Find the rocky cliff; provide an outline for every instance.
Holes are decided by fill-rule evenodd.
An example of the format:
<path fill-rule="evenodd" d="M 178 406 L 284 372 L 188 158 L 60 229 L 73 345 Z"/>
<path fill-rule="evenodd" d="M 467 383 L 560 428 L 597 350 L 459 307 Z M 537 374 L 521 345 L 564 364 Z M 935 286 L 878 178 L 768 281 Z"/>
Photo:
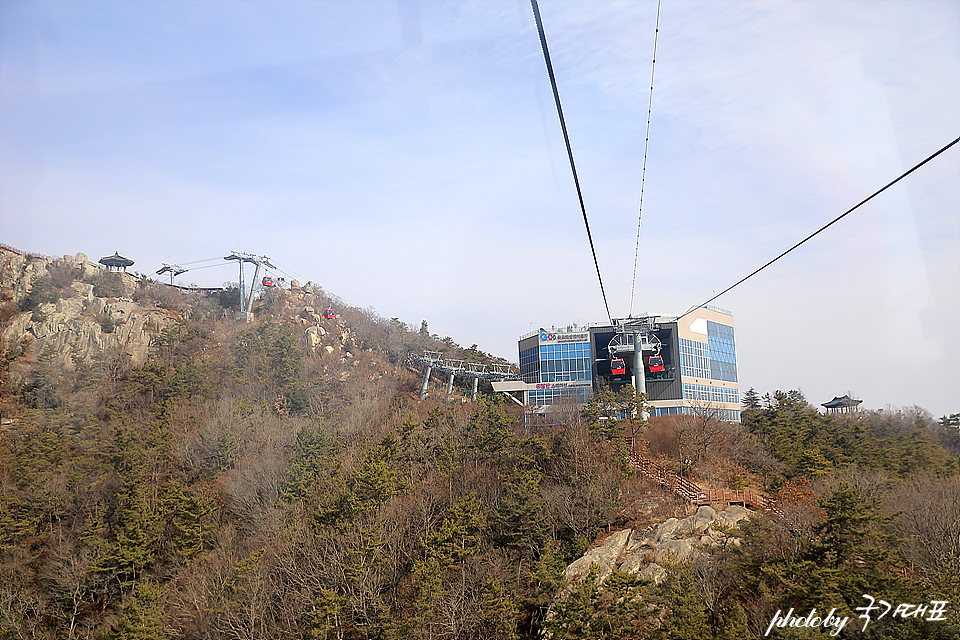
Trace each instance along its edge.
<path fill-rule="evenodd" d="M 57 259 L 33 255 L 26 255 L 0 247 L 0 301 L 4 306 L 4 319 L 0 333 L 0 347 L 23 351 L 23 357 L 10 370 L 13 385 L 42 357 L 61 370 L 71 371 L 82 363 L 89 363 L 106 352 L 126 353 L 136 366 L 146 361 L 151 342 L 167 326 L 176 321 L 176 313 L 153 306 L 146 306 L 130 298 L 138 289 L 141 278 L 127 273 L 108 273 L 81 254 Z M 105 274 L 110 276 L 110 287 L 97 286 Z"/>
<path fill-rule="evenodd" d="M 218 292 L 202 291 L 193 292 L 166 286 L 138 275 L 107 271 L 83 254 L 53 258 L 20 252 L 0 245 L 0 353 L 12 355 L 8 382 L 13 390 L 30 381 L 32 371 L 41 359 L 53 371 L 69 372 L 103 358 L 121 354 L 135 367 L 147 361 L 151 346 L 166 328 L 197 313 L 199 296 L 212 296 L 207 311 L 221 318 L 230 312 L 221 305 Z M 280 314 L 301 326 L 303 347 L 313 354 L 335 354 L 345 360 L 355 357 L 350 350 L 357 340 L 352 331 L 339 320 L 326 321 L 316 310 L 330 301 L 310 283 L 302 286 L 293 280 L 290 289 L 271 289 L 272 305 Z"/>

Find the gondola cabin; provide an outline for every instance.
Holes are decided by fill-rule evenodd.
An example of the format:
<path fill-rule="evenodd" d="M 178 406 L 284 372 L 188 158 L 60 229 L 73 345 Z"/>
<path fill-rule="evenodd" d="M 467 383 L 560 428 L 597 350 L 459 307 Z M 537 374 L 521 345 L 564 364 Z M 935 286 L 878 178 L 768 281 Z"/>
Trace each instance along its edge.
<path fill-rule="evenodd" d="M 262 280 L 262 285 L 265 287 L 274 287 L 275 285 L 273 278 L 268 276 L 264 276 Z"/>
<path fill-rule="evenodd" d="M 663 360 L 662 356 L 658 355 L 654 355 L 649 357 L 648 364 L 651 372 L 660 372 L 664 371 L 664 367 Z"/>
<path fill-rule="evenodd" d="M 333 319 L 336 317 L 332 308 L 326 308 L 324 312 L 324 317 L 327 319 Z"/>
<path fill-rule="evenodd" d="M 619 358 L 611 359 L 610 365 L 611 369 L 611 373 L 614 375 L 620 375 L 624 374 L 626 370 L 625 361 Z"/>

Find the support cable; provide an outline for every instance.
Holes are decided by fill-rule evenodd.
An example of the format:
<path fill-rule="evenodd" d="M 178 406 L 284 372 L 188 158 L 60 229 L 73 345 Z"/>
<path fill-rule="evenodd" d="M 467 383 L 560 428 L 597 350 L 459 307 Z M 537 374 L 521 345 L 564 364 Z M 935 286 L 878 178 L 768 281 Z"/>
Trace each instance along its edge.
<path fill-rule="evenodd" d="M 677 319 L 682 318 L 697 309 L 705 306 L 744 282 L 834 224 L 861 206 L 938 156 L 960 141 L 960 137 L 954 140 L 913 167 L 851 208 L 765 264 L 737 282 L 704 302 L 691 308 Z"/>
<path fill-rule="evenodd" d="M 182 265 L 186 265 L 197 264 L 203 262 L 218 261 L 222 260 L 222 257 L 214 257 L 216 258 L 212 258 L 194 261 L 179 263 Z"/>
<path fill-rule="evenodd" d="M 283 274 L 292 280 L 295 279 L 304 280 L 304 276 L 298 274 L 288 267 L 284 267 L 277 262 L 274 267 L 275 270 Z"/>
<path fill-rule="evenodd" d="M 650 89 L 648 105 L 648 114 L 641 177 L 637 234 L 630 303 L 628 316 L 632 316 L 638 262 L 643 200 L 646 168 L 648 153 L 652 112 L 652 101 L 654 86 L 654 77 L 657 47 L 659 27 L 660 1 L 658 2 L 655 29 L 655 38 L 651 71 Z"/>
<path fill-rule="evenodd" d="M 214 263 L 216 264 L 205 265 L 197 267 L 193 267 L 190 271 L 194 271 L 207 268 L 224 266 L 224 264 L 222 263 Z M 222 257 L 217 259 L 222 260 Z M 186 264 L 191 264 L 189 263 L 183 263 Z"/>
<path fill-rule="evenodd" d="M 562 109 L 556 81 L 549 53 L 538 5 L 536 0 L 531 0 L 532 7 L 539 35 L 547 69 L 553 92 L 568 156 L 578 196 L 584 222 L 599 281 L 600 287 L 608 318 L 612 318 L 603 285 L 596 253 L 579 182 Z"/>

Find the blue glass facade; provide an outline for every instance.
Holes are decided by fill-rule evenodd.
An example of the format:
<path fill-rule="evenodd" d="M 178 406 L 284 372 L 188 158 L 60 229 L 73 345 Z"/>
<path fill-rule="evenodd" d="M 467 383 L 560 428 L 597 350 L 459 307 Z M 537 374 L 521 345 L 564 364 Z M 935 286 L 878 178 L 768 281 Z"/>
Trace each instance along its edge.
<path fill-rule="evenodd" d="M 589 342 L 577 342 L 573 343 L 548 344 L 539 346 L 540 382 L 581 381 L 592 380 L 592 365 Z"/>
<path fill-rule="evenodd" d="M 711 379 L 732 382 L 737 382 L 736 356 L 735 349 L 734 331 L 733 327 L 708 320 L 708 340 L 710 355 L 710 363 Z"/>
<path fill-rule="evenodd" d="M 540 382 L 540 369 L 539 350 L 537 346 L 520 351 L 520 371 L 521 379 L 527 382 Z"/>
<path fill-rule="evenodd" d="M 697 378 L 731 382 L 737 382 L 737 374 L 734 332 L 733 327 L 708 320 L 708 342 L 680 338 L 681 375 Z"/>
<path fill-rule="evenodd" d="M 592 394 L 593 369 L 589 333 L 585 331 L 573 332 L 543 332 L 536 337 L 530 336 L 520 353 L 520 369 L 522 380 L 536 387 L 526 391 L 526 402 L 530 404 L 549 405 L 564 400 L 585 403 Z"/>
<path fill-rule="evenodd" d="M 679 407 L 655 407 L 651 408 L 651 416 L 656 417 L 675 415 L 698 415 L 703 410 L 690 407 L 681 406 Z M 716 416 L 720 419 L 729 422 L 740 422 L 740 411 L 729 409 L 716 409 Z"/>
<path fill-rule="evenodd" d="M 705 379 L 710 378 L 710 367 L 709 344 L 684 338 L 680 338 L 681 372 L 682 376 L 692 377 Z"/>
<path fill-rule="evenodd" d="M 733 389 L 688 383 L 683 383 L 682 388 L 682 394 L 684 399 L 695 400 L 709 402 L 719 402 L 740 404 L 738 389 Z"/>

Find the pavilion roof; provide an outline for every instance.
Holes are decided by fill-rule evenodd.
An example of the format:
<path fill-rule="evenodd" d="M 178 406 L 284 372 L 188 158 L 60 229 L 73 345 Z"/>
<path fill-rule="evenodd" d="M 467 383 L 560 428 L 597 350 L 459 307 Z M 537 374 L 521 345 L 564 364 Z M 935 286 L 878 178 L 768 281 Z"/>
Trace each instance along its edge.
<path fill-rule="evenodd" d="M 113 256 L 102 257 L 99 261 L 99 263 L 109 267 L 127 267 L 133 265 L 134 261 L 119 255 L 116 251 Z"/>
<path fill-rule="evenodd" d="M 821 405 L 827 408 L 836 408 L 857 406 L 862 403 L 862 400 L 852 399 L 847 395 L 840 397 L 836 397 L 832 400 Z"/>

